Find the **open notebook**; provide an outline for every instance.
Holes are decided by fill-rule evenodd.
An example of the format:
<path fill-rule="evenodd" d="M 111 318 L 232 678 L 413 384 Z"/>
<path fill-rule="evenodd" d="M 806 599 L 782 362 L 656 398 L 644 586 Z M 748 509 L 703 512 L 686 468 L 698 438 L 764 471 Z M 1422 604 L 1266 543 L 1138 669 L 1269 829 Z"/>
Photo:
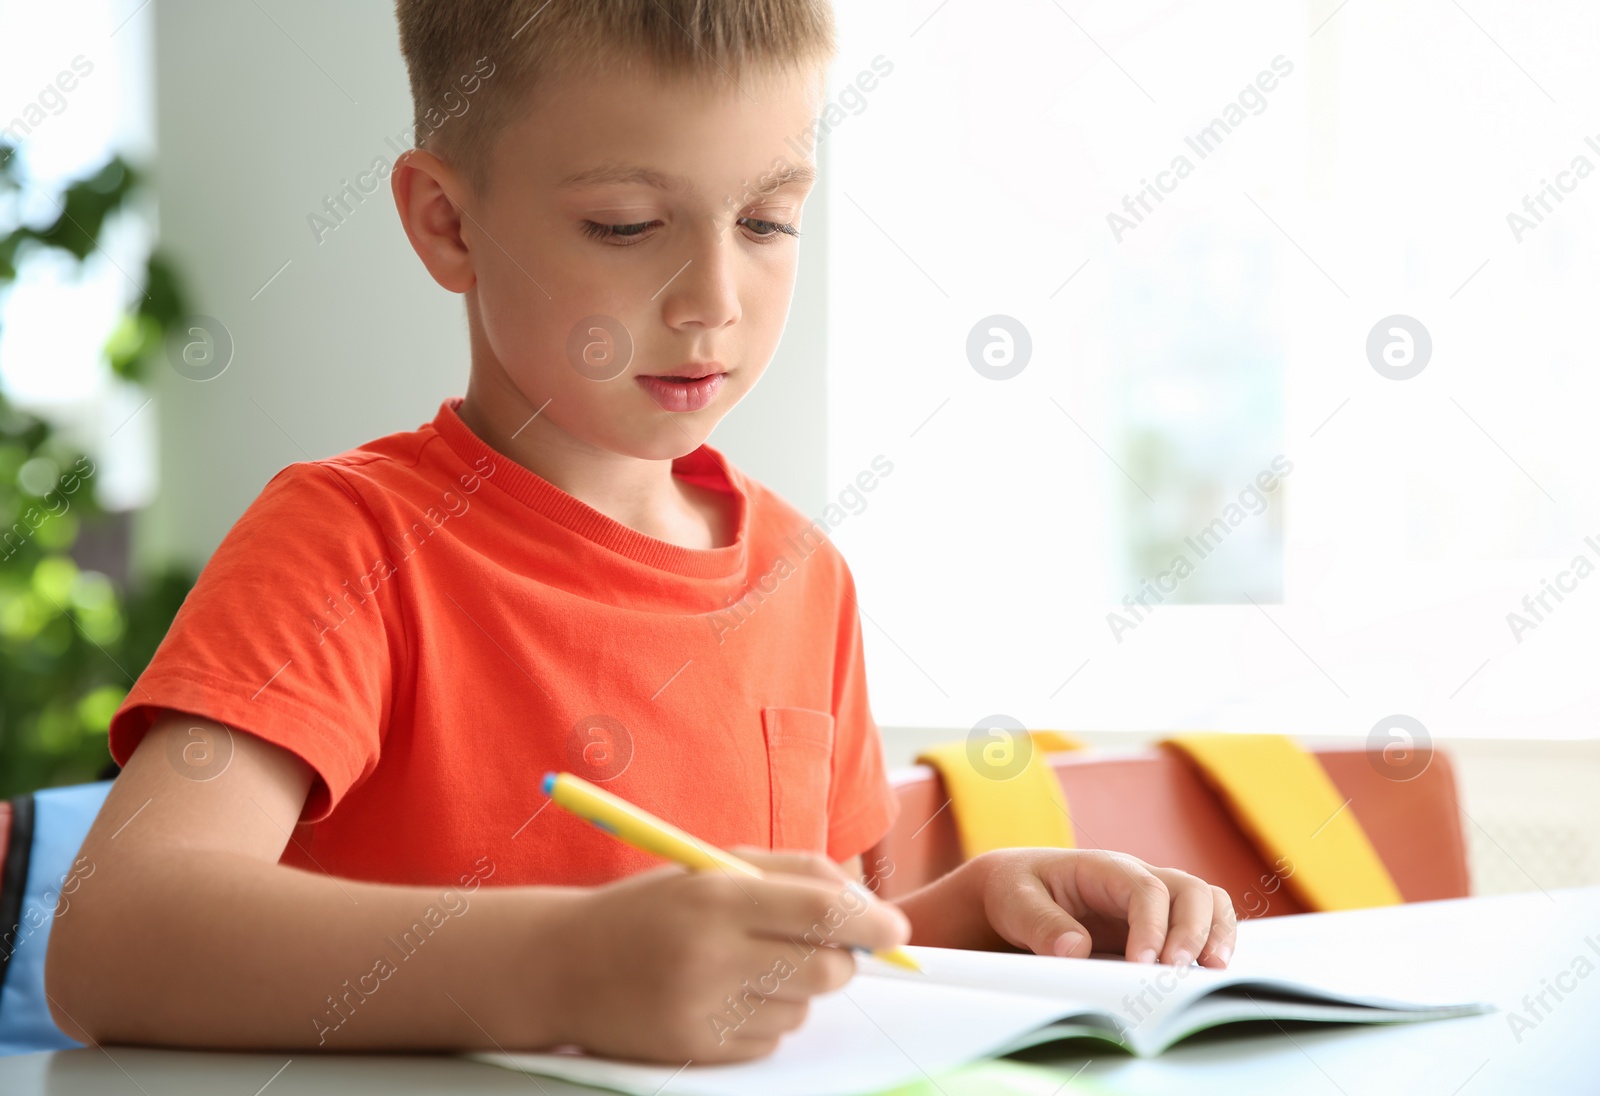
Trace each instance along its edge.
<path fill-rule="evenodd" d="M 919 975 L 862 959 L 857 976 L 840 991 L 813 999 L 806 1022 L 765 1059 L 732 1065 L 649 1066 L 568 1053 L 471 1055 L 493 1064 L 645 1096 L 747 1096 L 842 1096 L 886 1090 L 966 1063 L 1065 1038 L 1091 1038 L 1116 1044 L 1139 1056 L 1152 1056 L 1191 1034 L 1221 1025 L 1256 1020 L 1391 1023 L 1447 1018 L 1489 1011 L 1493 1006 L 1475 1003 L 1405 1002 L 1335 993 L 1308 984 L 1191 967 L 1182 970 L 1106 959 L 1066 959 L 1020 954 L 909 947 L 925 971 Z"/>

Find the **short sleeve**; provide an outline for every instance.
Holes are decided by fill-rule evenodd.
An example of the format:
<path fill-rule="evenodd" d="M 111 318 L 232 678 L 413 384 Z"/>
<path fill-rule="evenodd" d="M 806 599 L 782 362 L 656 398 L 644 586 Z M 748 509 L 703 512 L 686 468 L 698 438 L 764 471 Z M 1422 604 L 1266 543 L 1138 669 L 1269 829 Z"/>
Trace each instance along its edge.
<path fill-rule="evenodd" d="M 830 786 L 827 854 L 837 863 L 863 853 L 886 835 L 898 814 L 898 800 L 888 779 L 880 736 L 869 706 L 860 620 L 853 581 L 841 558 L 842 589 L 840 594 L 832 703 L 835 720 L 835 745 Z"/>
<path fill-rule="evenodd" d="M 395 576 L 376 519 L 342 471 L 328 462 L 297 462 L 279 472 L 233 526 L 200 575 L 150 662 L 110 722 L 110 748 L 117 762 L 124 765 L 162 708 L 192 713 L 264 739 L 301 757 L 316 774 L 302 820 L 319 821 L 376 766 L 404 642 Z"/>

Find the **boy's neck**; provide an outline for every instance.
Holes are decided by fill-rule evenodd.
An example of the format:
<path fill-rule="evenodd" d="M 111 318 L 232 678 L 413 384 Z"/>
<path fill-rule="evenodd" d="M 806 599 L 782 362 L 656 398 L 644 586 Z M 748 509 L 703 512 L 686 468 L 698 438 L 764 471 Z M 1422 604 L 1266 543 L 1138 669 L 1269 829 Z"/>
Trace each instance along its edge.
<path fill-rule="evenodd" d="M 705 549 L 731 544 L 735 533 L 733 511 L 713 492 L 685 484 L 672 475 L 672 460 L 651 460 L 610 452 L 577 439 L 543 418 L 500 370 L 473 370 L 458 414 L 469 429 L 494 450 L 601 513 L 641 533 L 688 548 Z"/>

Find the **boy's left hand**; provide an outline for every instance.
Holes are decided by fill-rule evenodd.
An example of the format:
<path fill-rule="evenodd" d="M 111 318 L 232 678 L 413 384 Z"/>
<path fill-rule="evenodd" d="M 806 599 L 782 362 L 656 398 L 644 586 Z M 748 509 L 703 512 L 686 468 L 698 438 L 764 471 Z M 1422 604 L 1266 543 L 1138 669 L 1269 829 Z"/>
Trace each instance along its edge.
<path fill-rule="evenodd" d="M 1024 848 L 988 852 L 899 903 L 913 922 L 912 943 L 964 947 L 998 946 L 999 940 L 1039 954 L 1085 958 L 1093 951 L 1121 951 L 1129 961 L 1186 965 L 1193 960 L 1218 970 L 1228 964 L 1235 946 L 1236 916 L 1228 893 L 1180 870 L 1153 867 L 1130 855 L 1095 850 Z"/>

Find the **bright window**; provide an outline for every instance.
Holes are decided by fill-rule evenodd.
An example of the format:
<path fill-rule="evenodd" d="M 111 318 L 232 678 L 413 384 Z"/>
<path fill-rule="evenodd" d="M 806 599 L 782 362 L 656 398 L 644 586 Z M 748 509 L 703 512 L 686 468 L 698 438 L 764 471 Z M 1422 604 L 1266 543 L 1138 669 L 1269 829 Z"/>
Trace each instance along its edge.
<path fill-rule="evenodd" d="M 116 152 L 145 169 L 153 163 L 150 45 L 154 14 L 138 0 L 74 0 L 66 19 L 61 6 L 0 0 L 0 131 L 17 146 L 18 173 L 27 184 L 17 196 L 0 193 L 0 222 L 49 223 L 60 213 L 54 198 L 69 182 L 92 173 Z M 11 402 L 54 420 L 97 459 L 96 487 L 102 504 L 118 510 L 147 502 L 154 488 L 154 407 L 142 407 L 147 394 L 112 377 L 103 359 L 103 346 L 120 316 L 138 294 L 152 235 L 147 216 L 126 213 L 107 223 L 101 246 L 80 266 L 59 252 L 45 252 L 19 266 L 17 279 L 0 298 L 0 382 Z"/>
<path fill-rule="evenodd" d="M 1600 528 L 1584 419 L 1598 403 L 1587 322 L 1594 294 L 1600 188 L 1575 162 L 1600 163 L 1595 71 L 1578 44 L 1595 40 L 1597 14 L 1572 2 L 1532 17 L 1513 4 L 1060 3 L 838 5 L 843 40 L 827 143 L 830 214 L 829 480 L 843 493 L 880 453 L 894 465 L 833 532 L 858 579 L 877 721 L 886 725 L 964 726 L 1000 710 L 1036 727 L 1160 729 L 1199 727 L 1361 736 L 1392 712 L 1412 714 L 1437 734 L 1591 734 L 1600 710 L 1589 669 L 1600 577 L 1521 631 L 1507 617 L 1583 555 L 1600 565 Z M 1507 218 L 1547 183 L 1561 193 L 1530 230 Z M 1014 377 L 993 379 L 1020 347 L 1025 331 L 1032 357 Z"/>

